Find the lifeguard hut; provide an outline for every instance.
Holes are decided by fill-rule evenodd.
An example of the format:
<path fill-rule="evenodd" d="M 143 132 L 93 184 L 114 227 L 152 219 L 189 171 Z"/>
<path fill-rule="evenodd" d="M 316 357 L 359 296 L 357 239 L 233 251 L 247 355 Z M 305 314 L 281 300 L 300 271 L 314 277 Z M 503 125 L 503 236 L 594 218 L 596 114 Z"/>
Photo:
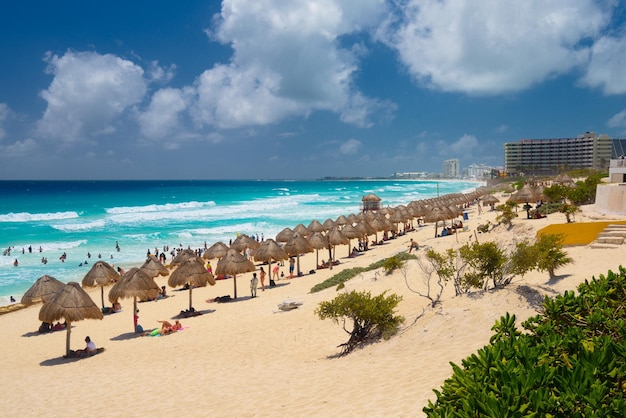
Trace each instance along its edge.
<path fill-rule="evenodd" d="M 376 211 L 380 210 L 380 203 L 382 199 L 374 194 L 369 194 L 367 195 L 362 197 L 362 207 L 361 209 L 363 213 L 364 213 L 368 211 Z"/>

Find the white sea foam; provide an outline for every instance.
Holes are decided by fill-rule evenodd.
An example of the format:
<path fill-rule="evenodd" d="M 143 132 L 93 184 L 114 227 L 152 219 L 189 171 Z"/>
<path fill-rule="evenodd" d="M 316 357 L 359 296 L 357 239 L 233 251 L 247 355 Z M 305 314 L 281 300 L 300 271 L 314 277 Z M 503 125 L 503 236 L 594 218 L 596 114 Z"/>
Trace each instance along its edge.
<path fill-rule="evenodd" d="M 285 196 L 254 200 L 245 204 L 237 204 L 221 206 L 213 203 L 206 205 L 189 205 L 183 204 L 171 205 L 161 205 L 161 210 L 157 211 L 149 210 L 117 210 L 107 210 L 111 215 L 107 220 L 114 224 L 151 224 L 171 220 L 179 222 L 202 220 L 209 222 L 225 219 L 234 219 L 250 217 L 262 219 L 277 213 L 292 217 L 295 210 L 303 204 L 311 201 L 324 202 L 332 202 L 332 198 L 315 195 L 300 195 L 298 196 Z M 83 224 L 83 229 L 96 228 L 101 228 L 105 225 L 100 225 L 94 224 Z M 66 226 L 65 228 L 78 228 L 78 225 Z"/>
<path fill-rule="evenodd" d="M 141 212 L 167 212 L 200 208 L 208 206 L 215 206 L 215 202 L 211 201 L 203 202 L 192 201 L 188 202 L 172 203 L 158 205 L 137 206 L 117 207 L 104 209 L 107 213 L 114 214 L 132 213 Z"/>
<path fill-rule="evenodd" d="M 79 214 L 73 211 L 68 211 L 66 212 L 40 213 L 30 213 L 26 212 L 16 213 L 12 213 L 4 214 L 0 215 L 0 222 L 22 222 L 43 221 L 56 220 L 78 218 Z"/>
<path fill-rule="evenodd" d="M 99 220 L 90 221 L 75 223 L 53 224 L 50 226 L 60 231 L 67 232 L 86 231 L 90 230 L 103 229 L 105 226 L 106 222 L 103 218 Z"/>

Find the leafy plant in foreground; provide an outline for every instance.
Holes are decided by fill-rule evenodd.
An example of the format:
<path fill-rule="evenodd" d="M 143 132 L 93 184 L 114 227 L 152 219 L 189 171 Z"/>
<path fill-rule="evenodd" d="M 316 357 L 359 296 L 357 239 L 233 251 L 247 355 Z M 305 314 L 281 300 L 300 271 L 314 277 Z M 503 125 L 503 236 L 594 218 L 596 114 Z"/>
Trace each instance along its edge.
<path fill-rule="evenodd" d="M 517 329 L 514 315 L 506 314 L 494 326 L 490 344 L 462 361 L 462 367 L 452 364 L 453 374 L 436 393 L 438 399 L 423 409 L 430 417 L 451 416 L 490 416 L 499 417 L 531 416 L 544 417 L 604 416 L 609 417 L 622 416 L 626 410 L 626 345 L 625 341 L 626 301 L 626 270 L 621 266 L 617 274 L 610 271 L 606 275 L 579 285 L 577 294 L 569 291 L 553 299 L 545 298 L 542 314 L 531 318 L 521 325 L 528 331 L 523 333 Z"/>

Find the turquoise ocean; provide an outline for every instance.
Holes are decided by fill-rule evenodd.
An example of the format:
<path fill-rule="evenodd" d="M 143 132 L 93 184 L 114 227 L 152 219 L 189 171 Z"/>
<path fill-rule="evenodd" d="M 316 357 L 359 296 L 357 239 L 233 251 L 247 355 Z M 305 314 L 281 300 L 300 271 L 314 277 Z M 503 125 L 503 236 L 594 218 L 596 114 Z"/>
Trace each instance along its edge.
<path fill-rule="evenodd" d="M 273 239 L 282 229 L 302 223 L 306 226 L 315 218 L 320 221 L 359 212 L 363 195 L 373 193 L 381 197 L 383 206 L 394 206 L 445 194 L 471 191 L 481 184 L 467 181 L 362 180 L 294 181 L 287 180 L 257 181 L 198 181 L 0 181 L 0 247 L 3 254 L 0 258 L 0 305 L 8 304 L 10 295 L 18 299 L 42 274 L 50 275 L 64 282 L 81 280 L 99 256 L 113 265 L 127 269 L 144 263 L 148 250 L 179 247 L 201 248 L 220 240 L 227 243 L 239 233 Z M 63 263 L 59 258 L 65 252 L 66 258 Z M 121 249 L 116 251 L 116 241 Z"/>

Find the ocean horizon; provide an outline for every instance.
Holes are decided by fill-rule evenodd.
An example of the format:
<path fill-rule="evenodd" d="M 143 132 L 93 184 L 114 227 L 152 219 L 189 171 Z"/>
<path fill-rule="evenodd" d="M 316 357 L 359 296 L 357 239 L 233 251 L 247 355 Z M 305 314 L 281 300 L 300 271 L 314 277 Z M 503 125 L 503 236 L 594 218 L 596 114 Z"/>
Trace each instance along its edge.
<path fill-rule="evenodd" d="M 125 269 L 142 265 L 149 251 L 180 247 L 196 249 L 221 241 L 227 243 L 241 233 L 261 238 L 272 238 L 283 229 L 302 223 L 306 226 L 314 219 L 321 221 L 360 212 L 362 197 L 372 192 L 382 199 L 381 205 L 390 207 L 440 195 L 471 191 L 484 183 L 467 180 L 332 179 L 327 180 L 86 180 L 0 181 L 0 246 L 4 255 L 0 258 L 0 305 L 8 305 L 10 295 L 18 299 L 42 275 L 47 274 L 63 282 L 74 281 L 80 282 L 93 263 L 100 259 Z"/>

